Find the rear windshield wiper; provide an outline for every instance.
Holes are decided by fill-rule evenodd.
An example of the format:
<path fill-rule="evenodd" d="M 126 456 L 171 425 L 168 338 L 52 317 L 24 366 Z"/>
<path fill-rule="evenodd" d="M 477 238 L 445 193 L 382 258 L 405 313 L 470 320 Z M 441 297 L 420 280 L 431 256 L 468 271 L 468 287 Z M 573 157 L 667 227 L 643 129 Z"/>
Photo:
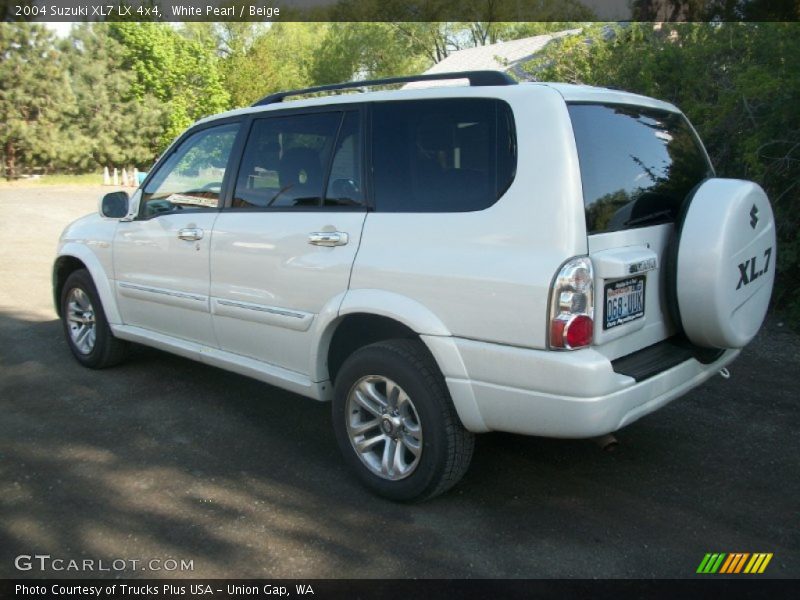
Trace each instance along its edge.
<path fill-rule="evenodd" d="M 624 223 L 624 226 L 629 227 L 627 226 L 639 225 L 646 222 L 652 221 L 656 221 L 671 217 L 673 211 L 669 209 L 666 209 L 656 212 L 629 220 Z"/>

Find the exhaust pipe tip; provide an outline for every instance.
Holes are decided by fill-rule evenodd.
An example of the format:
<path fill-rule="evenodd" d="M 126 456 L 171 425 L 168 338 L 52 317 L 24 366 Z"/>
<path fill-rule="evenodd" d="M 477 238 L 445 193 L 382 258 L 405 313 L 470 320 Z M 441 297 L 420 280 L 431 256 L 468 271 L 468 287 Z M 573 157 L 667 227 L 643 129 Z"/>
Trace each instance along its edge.
<path fill-rule="evenodd" d="M 723 368 L 719 370 L 719 375 L 724 379 L 730 379 L 731 375 L 728 369 L 727 368 Z"/>
<path fill-rule="evenodd" d="M 594 438 L 593 437 L 593 441 L 599 446 L 601 450 L 607 452 L 611 452 L 615 451 L 619 444 L 617 438 L 612 434 L 606 434 L 606 435 Z"/>

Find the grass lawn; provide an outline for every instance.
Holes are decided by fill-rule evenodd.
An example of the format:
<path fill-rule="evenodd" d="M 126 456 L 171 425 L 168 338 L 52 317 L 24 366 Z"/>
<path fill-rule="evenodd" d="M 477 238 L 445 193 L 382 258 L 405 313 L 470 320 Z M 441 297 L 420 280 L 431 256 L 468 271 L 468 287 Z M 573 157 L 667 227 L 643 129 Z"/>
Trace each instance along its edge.
<path fill-rule="evenodd" d="M 43 175 L 37 178 L 24 179 L 20 179 L 10 182 L 4 180 L 0 180 L 0 187 L 23 187 L 47 185 L 102 185 L 103 179 L 102 173 L 79 174 L 78 175 L 66 174 L 61 174 Z"/>

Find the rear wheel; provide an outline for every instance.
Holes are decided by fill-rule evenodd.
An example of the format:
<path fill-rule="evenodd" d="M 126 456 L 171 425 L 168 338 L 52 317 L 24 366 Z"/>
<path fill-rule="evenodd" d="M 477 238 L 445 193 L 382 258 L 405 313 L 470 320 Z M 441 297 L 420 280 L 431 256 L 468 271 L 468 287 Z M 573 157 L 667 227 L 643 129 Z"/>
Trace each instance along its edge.
<path fill-rule="evenodd" d="M 370 345 L 356 351 L 345 361 L 336 378 L 333 420 L 338 443 L 347 463 L 366 486 L 381 496 L 398 501 L 424 500 L 445 492 L 459 481 L 468 468 L 474 446 L 474 435 L 464 429 L 457 415 L 443 378 L 427 348 L 417 340 L 391 340 Z"/>
<path fill-rule="evenodd" d="M 70 274 L 65 282 L 61 295 L 61 314 L 66 340 L 75 358 L 84 366 L 97 369 L 109 367 L 119 363 L 125 356 L 128 344 L 114 337 L 107 322 L 100 299 L 90 274 L 86 269 L 80 269 Z"/>

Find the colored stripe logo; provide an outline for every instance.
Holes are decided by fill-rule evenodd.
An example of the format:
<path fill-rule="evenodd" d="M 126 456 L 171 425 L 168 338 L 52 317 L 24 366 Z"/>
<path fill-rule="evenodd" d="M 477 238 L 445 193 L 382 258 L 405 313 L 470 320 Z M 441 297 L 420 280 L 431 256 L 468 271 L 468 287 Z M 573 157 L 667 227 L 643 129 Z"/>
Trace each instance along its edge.
<path fill-rule="evenodd" d="M 700 574 L 763 574 L 767 566 L 773 557 L 773 553 L 706 553 L 696 572 Z"/>

